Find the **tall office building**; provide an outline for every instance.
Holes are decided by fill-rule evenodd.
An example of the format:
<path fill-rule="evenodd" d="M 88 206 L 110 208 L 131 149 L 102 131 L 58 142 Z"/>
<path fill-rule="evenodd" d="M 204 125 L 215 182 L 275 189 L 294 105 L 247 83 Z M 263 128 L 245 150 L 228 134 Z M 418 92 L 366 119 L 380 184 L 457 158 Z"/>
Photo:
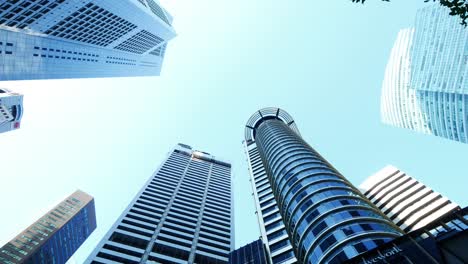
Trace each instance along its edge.
<path fill-rule="evenodd" d="M 171 25 L 172 18 L 167 11 L 162 8 L 157 0 L 43 0 L 6 0 L 0 2 L 0 80 L 16 80 L 105 77 L 142 76 L 155 76 L 160 74 L 163 58 L 168 41 L 175 36 L 175 32 Z"/>
<path fill-rule="evenodd" d="M 446 8 L 434 4 L 418 11 L 414 28 L 400 31 L 390 56 L 386 70 L 382 88 L 381 103 L 381 116 L 384 123 L 398 127 L 411 129 L 416 131 L 466 143 L 468 143 L 468 77 L 468 30 L 459 24 L 459 19 L 450 16 Z"/>
<path fill-rule="evenodd" d="M 0 88 L 0 133 L 20 128 L 20 124 L 22 116 L 23 110 L 23 95 L 15 93 L 3 88 Z"/>
<path fill-rule="evenodd" d="M 252 242 L 231 252 L 229 256 L 229 264 L 269 264 L 265 249 L 265 246 L 262 240 L 258 238 L 258 240 Z"/>
<path fill-rule="evenodd" d="M 94 251 L 85 262 L 94 264 L 103 263 L 207 263 L 228 263 L 229 252 L 234 249 L 233 220 L 233 205 L 231 179 L 231 165 L 207 153 L 194 150 L 189 146 L 179 143 L 170 153 L 159 169 L 154 173 L 104 237 Z"/>
<path fill-rule="evenodd" d="M 29 227 L 0 249 L 0 263 L 5 264 L 14 264 L 18 263 L 37 264 L 65 263 L 89 236 L 96 229 L 96 220 L 94 198 L 83 192 L 78 190 L 71 195 Z"/>
<path fill-rule="evenodd" d="M 245 130 L 245 146 L 248 159 L 259 223 L 263 240 L 267 242 L 267 251 L 272 257 L 272 263 L 291 263 L 295 262 L 315 264 L 326 263 L 339 263 L 401 235 L 401 231 L 387 218 L 317 152 L 303 140 L 292 117 L 283 110 L 276 108 L 265 108 L 254 113 L 248 121 Z"/>
<path fill-rule="evenodd" d="M 429 188 L 417 180 L 393 166 L 389 165 L 366 179 L 359 187 L 366 197 L 372 202 L 397 225 L 406 232 L 409 232 L 421 228 L 443 216 L 452 212 L 460 209 L 460 207 L 445 197 Z"/>

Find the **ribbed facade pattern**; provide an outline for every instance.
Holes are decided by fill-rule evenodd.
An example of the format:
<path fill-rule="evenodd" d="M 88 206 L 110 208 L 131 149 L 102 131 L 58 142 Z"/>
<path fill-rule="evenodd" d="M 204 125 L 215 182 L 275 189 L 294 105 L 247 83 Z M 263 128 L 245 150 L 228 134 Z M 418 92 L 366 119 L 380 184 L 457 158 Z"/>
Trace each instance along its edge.
<path fill-rule="evenodd" d="M 259 225 L 263 241 L 266 241 L 266 249 L 269 260 L 271 263 L 276 264 L 282 263 L 287 264 L 296 263 L 297 261 L 291 242 L 278 208 L 268 177 L 264 168 L 257 148 L 255 144 L 252 144 L 246 147 L 249 164 L 249 169 L 251 177 L 251 182 L 253 190 Z"/>
<path fill-rule="evenodd" d="M 461 209 L 459 206 L 410 176 L 393 166 L 389 165 L 365 180 L 359 187 L 368 198 L 372 202 L 397 225 L 406 232 L 410 232 L 423 227 L 441 217 L 455 210 Z"/>
<path fill-rule="evenodd" d="M 468 32 L 463 26 L 459 25 L 459 19 L 450 16 L 445 8 L 436 5 L 432 5 L 418 11 L 414 29 L 407 29 L 400 31 L 391 53 L 382 87 L 381 106 L 381 116 L 384 123 L 442 137 L 453 140 L 468 143 L 468 82 L 466 77 L 468 73 Z"/>
<path fill-rule="evenodd" d="M 228 263 L 229 253 L 234 249 L 231 177 L 231 168 L 230 164 L 218 160 L 206 153 L 198 151 L 194 151 L 187 145 L 179 144 L 170 154 L 168 158 L 154 174 L 105 236 L 86 262 L 95 264 L 102 263 L 161 263 L 165 264 L 184 263 L 198 263 L 217 264 Z"/>
<path fill-rule="evenodd" d="M 382 85 L 381 102 L 381 118 L 384 123 L 403 128 L 409 128 L 424 133 L 430 134 L 427 122 L 417 99 L 417 91 L 414 89 L 410 89 L 411 75 L 411 55 L 410 50 L 412 46 L 414 33 L 414 29 L 404 29 L 399 32 L 397 39 L 391 52 L 389 61 L 386 68 L 384 80 Z"/>
<path fill-rule="evenodd" d="M 156 76 L 160 74 L 164 55 L 161 51 L 176 34 L 171 25 L 172 17 L 160 6 L 159 1 L 147 0 L 54 0 L 2 0 L 0 4 L 0 61 L 3 66 L 0 70 L 0 80 L 19 80 L 42 79 L 139 76 Z"/>
<path fill-rule="evenodd" d="M 401 234 L 395 226 L 353 186 L 300 137 L 297 131 L 297 127 L 292 128 L 293 120 L 284 121 L 290 118 L 284 118 L 280 111 L 273 111 L 269 107 L 268 111 L 260 110 L 256 122 L 249 122 L 247 126 L 250 130 L 251 136 L 246 138 L 246 142 L 257 145 L 260 158 L 268 180 L 278 211 L 294 249 L 299 263 L 338 263 L 355 256 L 364 251 L 373 248 L 394 238 Z"/>

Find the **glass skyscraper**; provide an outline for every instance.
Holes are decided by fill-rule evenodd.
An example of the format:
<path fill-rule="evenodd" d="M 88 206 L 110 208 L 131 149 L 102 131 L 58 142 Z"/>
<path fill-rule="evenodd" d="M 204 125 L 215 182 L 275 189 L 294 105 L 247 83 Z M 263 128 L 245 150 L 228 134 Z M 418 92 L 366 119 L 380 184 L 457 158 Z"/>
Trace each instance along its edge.
<path fill-rule="evenodd" d="M 0 263 L 5 264 L 15 264 L 17 263 L 38 264 L 65 263 L 74 253 L 96 228 L 96 220 L 94 198 L 81 191 L 76 191 L 71 195 L 0 249 Z"/>
<path fill-rule="evenodd" d="M 268 241 L 267 250 L 272 257 L 272 263 L 291 263 L 295 262 L 315 264 L 326 263 L 339 263 L 393 239 L 401 235 L 401 231 L 387 218 L 317 152 L 302 139 L 295 122 L 289 114 L 278 108 L 266 108 L 255 112 L 247 122 L 245 130 L 245 146 L 250 168 L 258 217 L 263 240 Z"/>
<path fill-rule="evenodd" d="M 85 262 L 94 264 L 103 263 L 196 263 L 217 264 L 228 263 L 229 253 L 234 249 L 232 184 L 231 177 L 231 165 L 207 153 L 194 150 L 189 146 L 179 143 L 170 153 L 159 169 L 154 173 L 104 237 L 94 251 Z"/>
<path fill-rule="evenodd" d="M 0 2 L 0 80 L 19 80 L 42 79 L 108 77 L 139 76 L 156 76 L 160 74 L 161 68 L 166 47 L 169 40 L 175 37 L 175 32 L 171 25 L 172 18 L 168 12 L 162 8 L 157 0 L 39 0 L 5 0 Z"/>
<path fill-rule="evenodd" d="M 448 199 L 407 174 L 393 166 L 389 165 L 367 178 L 359 187 L 363 194 L 397 225 L 406 232 L 409 232 L 423 227 L 441 217 L 452 212 L 461 209 L 458 205 L 452 202 Z"/>
<path fill-rule="evenodd" d="M 387 124 L 466 143 L 468 143 L 468 51 L 468 30 L 459 24 L 459 18 L 449 16 L 447 9 L 438 5 L 432 5 L 418 11 L 414 28 L 401 30 L 393 47 L 386 70 L 382 88 L 381 103 L 381 111 L 382 121 Z"/>
<path fill-rule="evenodd" d="M 15 93 L 3 88 L 0 88 L 0 133 L 20 128 L 21 119 L 23 114 L 23 95 Z"/>

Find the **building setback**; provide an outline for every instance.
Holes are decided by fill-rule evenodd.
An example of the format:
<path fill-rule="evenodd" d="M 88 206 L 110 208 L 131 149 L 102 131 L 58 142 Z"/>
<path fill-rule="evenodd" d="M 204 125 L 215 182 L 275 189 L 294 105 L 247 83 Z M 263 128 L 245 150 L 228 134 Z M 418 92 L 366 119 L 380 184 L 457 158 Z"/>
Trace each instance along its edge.
<path fill-rule="evenodd" d="M 194 150 L 188 145 L 178 144 L 170 153 L 159 169 L 154 173 L 104 237 L 96 248 L 85 262 L 94 264 L 115 262 L 124 263 L 217 263 L 228 263 L 229 252 L 234 249 L 232 184 L 231 177 L 231 165 L 207 153 Z"/>
<path fill-rule="evenodd" d="M 21 119 L 23 114 L 23 95 L 15 93 L 3 88 L 0 88 L 0 133 L 9 131 L 14 130 L 20 128 Z"/>
<path fill-rule="evenodd" d="M 273 263 L 291 263 L 295 261 L 306 264 L 339 263 L 400 236 L 402 232 L 317 152 L 303 140 L 292 117 L 280 108 L 266 108 L 255 112 L 247 122 L 245 132 L 245 146 L 250 168 L 256 206 L 262 237 L 267 242 L 267 250 L 272 256 Z M 259 174 L 260 169 L 266 172 Z"/>
<path fill-rule="evenodd" d="M 414 28 L 404 29 L 400 31 L 391 53 L 386 69 L 382 87 L 381 102 L 381 116 L 383 123 L 441 137 L 460 142 L 468 143 L 468 82 L 466 77 L 468 73 L 468 32 L 464 26 L 460 25 L 460 19 L 450 16 L 448 10 L 435 3 L 418 11 Z"/>
<path fill-rule="evenodd" d="M 394 166 L 388 165 L 377 173 L 367 178 L 359 187 L 366 197 L 373 203 L 397 225 L 406 232 L 409 232 L 423 227 L 441 217 L 461 208 L 457 205 L 412 177 L 401 171 Z"/>
<path fill-rule="evenodd" d="M 54 1 L 48 0 L 37 1 L 33 0 L 8 0 L 0 2 L 0 80 L 18 80 L 75 78 L 142 76 L 156 76 L 160 73 L 167 42 L 175 36 L 175 32 L 171 25 L 172 19 L 169 13 L 160 6 L 158 0 L 58 0 Z"/>
<path fill-rule="evenodd" d="M 36 264 L 65 263 L 83 243 L 96 228 L 96 220 L 94 198 L 83 192 L 78 190 L 71 195 L 29 227 L 9 242 L 0 249 L 0 263 L 5 264 L 21 263 Z"/>

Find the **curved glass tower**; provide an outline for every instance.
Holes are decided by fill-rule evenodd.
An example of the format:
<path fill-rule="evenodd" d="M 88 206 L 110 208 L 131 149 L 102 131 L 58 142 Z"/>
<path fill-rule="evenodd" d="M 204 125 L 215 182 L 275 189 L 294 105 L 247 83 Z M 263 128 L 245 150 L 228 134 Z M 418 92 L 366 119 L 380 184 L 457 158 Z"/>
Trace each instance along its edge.
<path fill-rule="evenodd" d="M 279 214 L 287 232 L 289 241 L 293 248 L 298 262 L 314 264 L 321 263 L 339 263 L 401 235 L 401 231 L 389 220 L 317 152 L 302 139 L 292 117 L 284 111 L 278 108 L 265 108 L 255 113 L 249 120 L 246 126 L 245 137 L 245 143 L 248 153 L 253 149 L 257 149 L 277 206 Z M 257 212 L 263 213 L 260 200 L 262 195 L 256 192 Z M 268 228 L 261 228 L 263 237 L 270 243 Z M 259 216 L 260 225 L 267 222 Z M 254 179 L 254 194 L 257 187 Z"/>

